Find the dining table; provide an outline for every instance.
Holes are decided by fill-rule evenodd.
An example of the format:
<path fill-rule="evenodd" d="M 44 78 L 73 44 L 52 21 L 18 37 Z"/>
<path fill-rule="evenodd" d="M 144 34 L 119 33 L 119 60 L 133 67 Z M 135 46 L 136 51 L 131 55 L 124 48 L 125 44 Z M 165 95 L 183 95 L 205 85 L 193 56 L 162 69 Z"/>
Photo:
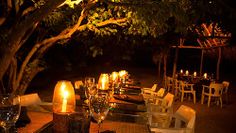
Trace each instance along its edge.
<path fill-rule="evenodd" d="M 110 101 L 110 103 L 112 106 L 105 120 L 101 124 L 99 132 L 104 133 L 150 133 L 150 131 L 147 123 L 146 110 L 146 106 L 142 96 L 140 92 L 141 87 L 135 86 L 123 86 L 114 94 Z M 24 127 L 18 128 L 18 133 L 53 133 L 53 113 L 51 107 L 38 105 L 39 106 L 29 109 L 28 109 L 27 113 L 31 121 L 31 122 Z M 98 125 L 95 121 L 91 120 L 89 122 L 89 133 L 98 133 Z M 82 108 L 84 105 L 83 101 L 80 100 L 81 96 L 77 96 L 77 108 Z M 77 133 L 79 130 L 74 129 L 72 133 Z M 77 112 L 82 110 L 76 110 Z"/>

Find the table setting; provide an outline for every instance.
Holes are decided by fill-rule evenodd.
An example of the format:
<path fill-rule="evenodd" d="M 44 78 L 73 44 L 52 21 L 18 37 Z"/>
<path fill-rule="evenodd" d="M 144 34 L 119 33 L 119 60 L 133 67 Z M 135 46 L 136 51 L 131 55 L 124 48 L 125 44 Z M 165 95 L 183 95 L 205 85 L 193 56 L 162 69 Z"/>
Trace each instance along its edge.
<path fill-rule="evenodd" d="M 89 132 L 91 133 L 95 132 L 106 133 L 133 133 L 137 132 L 144 133 L 149 132 L 147 124 L 147 120 L 145 116 L 146 109 L 144 100 L 141 94 L 141 87 L 136 84 L 135 85 L 132 79 L 128 78 L 128 73 L 124 70 L 118 72 L 112 72 L 111 74 L 105 73 L 101 73 L 98 79 L 97 84 L 94 77 L 85 77 L 83 85 L 78 89 L 82 89 L 79 91 L 74 89 L 71 81 L 65 80 L 58 81 L 56 85 L 55 85 L 52 103 L 41 102 L 38 104 L 40 115 L 44 116 L 43 112 L 51 116 L 46 123 L 42 124 L 40 128 L 34 130 L 34 132 L 39 133 L 53 133 L 51 132 L 60 133 L 64 132 L 73 133 L 85 133 Z M 23 133 L 27 128 L 34 123 L 29 123 L 24 127 L 17 130 Z M 32 117 L 32 112 L 28 110 L 28 114 Z M 114 74 L 118 74 L 117 78 L 113 78 Z M 30 121 L 36 121 L 34 118 L 29 118 L 34 120 Z M 129 81 L 127 85 L 125 81 Z"/>

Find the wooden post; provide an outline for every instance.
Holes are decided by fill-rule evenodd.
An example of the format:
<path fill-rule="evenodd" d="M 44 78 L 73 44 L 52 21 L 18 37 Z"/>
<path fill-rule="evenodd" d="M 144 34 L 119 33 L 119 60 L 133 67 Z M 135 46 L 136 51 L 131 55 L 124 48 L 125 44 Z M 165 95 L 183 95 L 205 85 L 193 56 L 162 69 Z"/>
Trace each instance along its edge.
<path fill-rule="evenodd" d="M 180 48 L 176 47 L 175 52 L 175 56 L 173 66 L 173 72 L 172 76 L 174 83 L 172 84 L 172 88 L 175 88 L 175 83 L 176 79 L 175 81 L 176 77 L 176 73 L 177 65 L 178 57 L 179 49 Z M 175 90 L 173 89 L 172 89 L 172 90 L 173 95 Z"/>
<path fill-rule="evenodd" d="M 164 54 L 164 56 L 163 61 L 164 59 L 163 64 L 164 62 L 163 69 L 163 79 L 165 85 L 166 79 L 166 72 L 167 58 L 167 54 Z"/>
<path fill-rule="evenodd" d="M 218 56 L 217 66 L 216 75 L 216 81 L 220 81 L 219 80 L 220 66 L 221 60 L 221 47 L 219 47 Z"/>
<path fill-rule="evenodd" d="M 201 52 L 201 56 L 200 69 L 200 76 L 202 76 L 202 72 L 203 62 L 204 52 L 203 48 Z"/>

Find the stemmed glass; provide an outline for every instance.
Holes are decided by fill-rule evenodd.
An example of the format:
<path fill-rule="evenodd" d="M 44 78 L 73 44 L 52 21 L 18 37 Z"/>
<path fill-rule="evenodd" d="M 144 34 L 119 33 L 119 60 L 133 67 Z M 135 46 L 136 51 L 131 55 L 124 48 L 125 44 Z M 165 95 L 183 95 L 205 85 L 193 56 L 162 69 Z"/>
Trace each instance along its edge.
<path fill-rule="evenodd" d="M 86 77 L 85 80 L 85 84 L 86 88 L 85 93 L 87 98 L 89 99 L 89 97 L 96 94 L 97 92 L 97 88 L 95 82 L 95 78 L 91 77 Z"/>
<path fill-rule="evenodd" d="M 20 96 L 12 94 L 1 94 L 0 97 L 0 122 L 1 128 L 2 126 L 5 132 L 5 133 L 9 133 L 9 130 L 10 128 L 15 126 L 15 124 L 19 117 L 21 108 L 20 103 Z"/>
<path fill-rule="evenodd" d="M 103 120 L 105 120 L 106 117 L 109 111 L 109 97 L 107 93 L 105 93 L 98 91 L 99 92 L 95 95 L 90 97 L 89 108 L 93 118 L 95 119 L 98 124 L 98 133 L 99 133 L 100 127 L 101 124 Z"/>

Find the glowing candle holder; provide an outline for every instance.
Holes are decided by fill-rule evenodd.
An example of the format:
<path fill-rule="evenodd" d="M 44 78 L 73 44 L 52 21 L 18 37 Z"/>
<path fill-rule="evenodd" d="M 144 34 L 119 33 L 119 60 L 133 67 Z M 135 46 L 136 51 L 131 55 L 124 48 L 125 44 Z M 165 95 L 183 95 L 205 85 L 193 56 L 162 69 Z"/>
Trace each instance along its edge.
<path fill-rule="evenodd" d="M 56 85 L 54 90 L 53 101 L 53 120 L 54 124 L 53 127 L 53 131 L 57 133 L 68 132 L 69 130 L 69 115 L 73 113 L 75 110 L 75 104 L 76 106 L 75 98 L 75 94 L 73 86 L 71 82 L 70 81 L 62 80 L 63 81 L 58 81 Z"/>
<path fill-rule="evenodd" d="M 207 79 L 207 73 L 204 73 L 203 77 L 205 78 L 203 79 Z"/>
<path fill-rule="evenodd" d="M 114 83 L 116 83 L 118 80 L 119 73 L 117 72 L 112 72 L 111 75 L 111 81 Z"/>
<path fill-rule="evenodd" d="M 185 75 L 188 76 L 189 75 L 189 71 L 187 70 L 186 69 Z"/>
<path fill-rule="evenodd" d="M 128 77 L 128 72 L 126 70 L 122 70 L 120 71 L 119 72 L 119 77 L 122 83 L 125 83 L 125 81 Z"/>
<path fill-rule="evenodd" d="M 195 78 L 197 76 L 197 72 L 194 72 L 193 75 Z"/>
<path fill-rule="evenodd" d="M 108 90 L 109 88 L 109 75 L 106 73 L 102 73 L 99 78 L 98 83 L 98 89 L 103 90 Z"/>

